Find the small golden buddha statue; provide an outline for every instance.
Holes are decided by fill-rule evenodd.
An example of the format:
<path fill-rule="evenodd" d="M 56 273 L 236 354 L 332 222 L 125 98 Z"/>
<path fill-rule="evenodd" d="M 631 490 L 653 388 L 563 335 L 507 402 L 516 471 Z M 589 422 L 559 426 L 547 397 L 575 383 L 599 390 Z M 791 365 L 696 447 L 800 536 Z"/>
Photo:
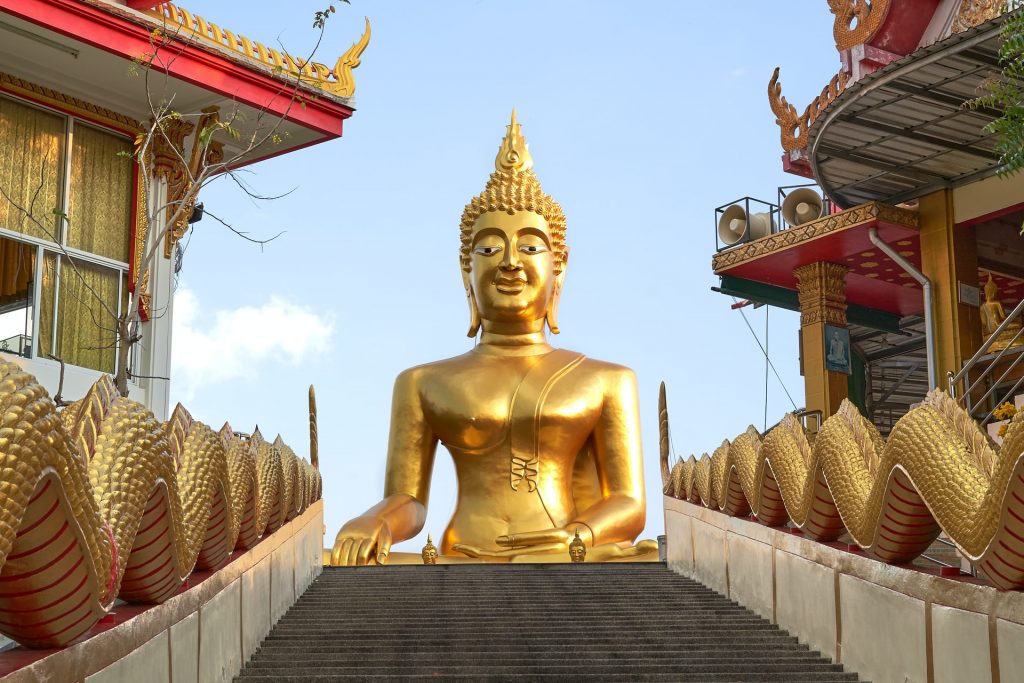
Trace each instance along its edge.
<path fill-rule="evenodd" d="M 985 294 L 985 301 L 980 308 L 980 313 L 983 335 L 987 339 L 991 337 L 1006 318 L 1006 314 L 1003 305 L 998 299 L 998 287 L 989 272 L 988 280 L 984 288 Z M 1024 346 L 1024 334 L 1014 341 L 1014 337 L 1021 331 L 1021 325 L 1019 321 L 1015 321 L 1006 328 L 989 348 L 993 353 L 1011 346 Z"/>
<path fill-rule="evenodd" d="M 433 543 L 430 534 L 428 534 L 427 541 L 421 552 L 422 561 L 424 565 L 436 565 L 438 552 L 436 547 Z"/>
<path fill-rule="evenodd" d="M 544 192 L 532 168 L 534 163 L 513 113 L 486 188 L 466 206 L 462 214 L 460 261 L 470 316 L 469 337 L 482 333 L 476 346 L 466 354 L 405 370 L 398 376 L 394 389 L 383 500 L 341 528 L 332 551 L 332 565 L 354 565 L 405 561 L 390 545 L 417 535 L 424 523 L 436 446 L 442 443 L 453 459 L 459 488 L 454 514 L 443 534 L 439 561 L 563 561 L 576 528 L 594 560 L 616 559 L 657 549 L 653 542 L 631 545 L 645 524 L 645 501 L 636 379 L 629 369 L 549 346 L 544 329 L 558 333 L 557 312 L 568 256 L 565 219 L 560 205 Z"/>
<path fill-rule="evenodd" d="M 581 563 L 585 562 L 586 552 L 586 545 L 579 536 L 579 530 L 576 528 L 574 537 L 569 546 L 569 552 L 571 563 Z"/>

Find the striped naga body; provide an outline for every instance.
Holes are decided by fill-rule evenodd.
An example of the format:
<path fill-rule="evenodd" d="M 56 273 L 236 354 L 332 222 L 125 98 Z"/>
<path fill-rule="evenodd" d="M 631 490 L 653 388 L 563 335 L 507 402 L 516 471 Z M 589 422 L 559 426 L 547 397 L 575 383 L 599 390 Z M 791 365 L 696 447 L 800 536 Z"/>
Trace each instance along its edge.
<path fill-rule="evenodd" d="M 665 494 L 738 516 L 754 515 L 768 526 L 793 525 L 815 540 L 833 541 L 846 533 L 869 554 L 886 563 L 906 563 L 921 554 L 943 531 L 964 555 L 999 589 L 1024 589 L 1024 414 L 1018 414 L 1010 424 L 1002 445 L 997 447 L 963 408 L 947 394 L 937 390 L 897 422 L 886 441 L 848 400 L 825 421 L 817 435 L 807 435 L 798 419 L 791 414 L 762 438 L 753 427 L 699 460 L 691 457 L 668 470 L 667 413 L 662 396 L 662 469 Z"/>
<path fill-rule="evenodd" d="M 99 379 L 85 397 L 60 411 L 34 378 L 13 363 L 0 362 L 0 633 L 30 647 L 58 647 L 70 643 L 91 629 L 117 598 L 131 602 L 159 603 L 176 594 L 192 571 L 219 569 L 235 551 L 247 549 L 319 498 L 320 473 L 279 440 L 270 445 L 256 433 L 249 439 L 238 438 L 227 425 L 218 433 L 192 418 L 180 403 L 167 423 L 160 423 L 145 406 L 118 395 L 109 376 Z"/>

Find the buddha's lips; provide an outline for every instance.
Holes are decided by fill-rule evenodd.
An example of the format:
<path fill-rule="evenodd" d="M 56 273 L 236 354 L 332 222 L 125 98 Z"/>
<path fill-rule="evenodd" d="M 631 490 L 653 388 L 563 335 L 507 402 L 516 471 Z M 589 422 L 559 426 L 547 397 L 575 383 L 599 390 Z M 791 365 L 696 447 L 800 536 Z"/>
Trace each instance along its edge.
<path fill-rule="evenodd" d="M 499 278 L 494 283 L 499 292 L 507 294 L 517 294 L 522 292 L 526 284 L 525 280 L 514 278 L 513 279 Z"/>

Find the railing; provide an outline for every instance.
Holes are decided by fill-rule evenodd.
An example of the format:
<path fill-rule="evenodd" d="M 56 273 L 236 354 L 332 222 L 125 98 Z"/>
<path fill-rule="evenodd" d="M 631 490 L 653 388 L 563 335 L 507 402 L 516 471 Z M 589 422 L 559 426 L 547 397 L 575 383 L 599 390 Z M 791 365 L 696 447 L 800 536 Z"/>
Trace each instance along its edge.
<path fill-rule="evenodd" d="M 717 253 L 758 238 L 804 224 L 835 212 L 836 208 L 829 199 L 823 196 L 817 184 L 810 183 L 777 187 L 777 203 L 746 196 L 718 207 L 714 211 Z M 797 207 L 803 207 L 804 216 Z"/>
<path fill-rule="evenodd" d="M 969 374 L 978 362 L 988 354 L 991 347 L 1016 322 L 1024 322 L 1024 300 L 1022 300 L 1006 317 L 972 357 L 966 362 L 958 373 L 948 372 L 949 391 L 951 396 L 958 398 L 970 413 L 974 414 L 974 406 L 983 405 L 986 400 L 996 394 L 1000 386 L 1024 359 L 1024 350 L 1015 347 L 1024 332 L 1024 325 L 1019 325 L 1019 329 L 1010 341 L 992 357 L 986 368 L 971 382 Z M 999 363 L 1009 352 L 1017 353 L 1017 357 L 1012 362 L 991 385 L 978 401 L 972 400 L 972 393 L 978 389 L 995 374 Z M 980 422 L 983 427 L 991 420 L 997 407 L 1014 396 L 1024 384 L 1024 375 L 1013 384 L 1011 388 L 996 399 L 992 408 Z"/>
<path fill-rule="evenodd" d="M 18 334 L 7 338 L 0 340 L 0 351 L 14 354 L 26 357 L 30 357 L 31 353 L 31 345 L 32 341 L 31 337 L 23 334 Z"/>

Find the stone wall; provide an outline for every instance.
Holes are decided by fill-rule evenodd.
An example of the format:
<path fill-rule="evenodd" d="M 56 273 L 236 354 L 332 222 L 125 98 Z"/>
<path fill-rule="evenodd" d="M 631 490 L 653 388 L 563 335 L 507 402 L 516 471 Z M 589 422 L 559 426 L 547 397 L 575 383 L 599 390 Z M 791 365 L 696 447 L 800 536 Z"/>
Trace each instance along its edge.
<path fill-rule="evenodd" d="M 874 683 L 940 683 L 969 681 L 1024 682 L 1024 593 L 999 591 L 978 581 L 950 579 L 908 568 L 887 565 L 860 554 L 813 541 L 783 529 L 769 528 L 747 518 L 736 518 L 666 496 L 664 500 L 668 568 L 695 579 L 782 627 L 808 645 Z"/>
<path fill-rule="evenodd" d="M 57 681 L 73 683 L 215 683 L 232 680 L 276 622 L 298 598 L 322 570 L 321 551 L 323 540 L 323 500 L 315 502 L 303 513 L 216 572 L 197 583 L 190 577 L 191 587 L 162 604 L 142 610 L 129 607 L 115 609 L 111 617 L 117 621 L 119 611 L 131 617 L 105 631 L 41 659 L 1 679 L 2 683 L 33 683 L 37 681 Z"/>

